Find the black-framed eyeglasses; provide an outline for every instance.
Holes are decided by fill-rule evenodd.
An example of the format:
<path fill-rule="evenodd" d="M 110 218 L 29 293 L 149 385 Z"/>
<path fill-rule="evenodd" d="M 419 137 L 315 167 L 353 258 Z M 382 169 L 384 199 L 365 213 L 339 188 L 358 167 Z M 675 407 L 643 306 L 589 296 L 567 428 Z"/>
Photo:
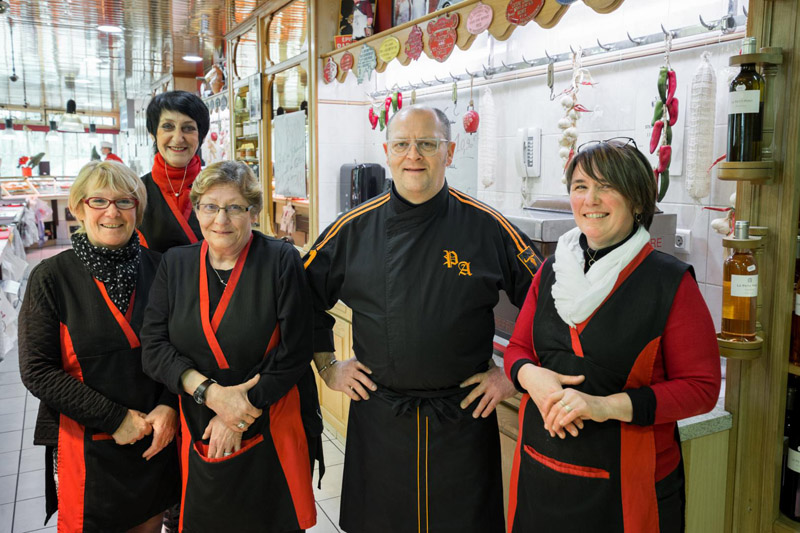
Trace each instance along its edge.
<path fill-rule="evenodd" d="M 393 155 L 402 156 L 408 153 L 412 145 L 415 145 L 418 153 L 424 156 L 431 156 L 436 154 L 442 143 L 449 143 L 448 139 L 430 138 L 413 140 L 407 139 L 395 139 L 387 141 L 387 145 L 390 151 Z"/>
<path fill-rule="evenodd" d="M 100 210 L 108 208 L 111 204 L 115 205 L 118 210 L 129 210 L 137 207 L 139 202 L 136 198 L 129 197 L 113 200 L 101 197 L 90 197 L 83 200 L 86 205 L 91 208 Z"/>
<path fill-rule="evenodd" d="M 585 142 L 578 146 L 576 153 L 580 152 L 584 149 L 603 143 L 609 144 L 613 143 L 614 147 L 623 148 L 631 144 L 638 150 L 638 146 L 633 138 L 619 136 L 621 137 L 615 137 L 604 140 L 593 140 Z"/>
<path fill-rule="evenodd" d="M 210 217 L 214 217 L 218 214 L 220 210 L 224 210 L 226 212 L 227 216 L 232 218 L 246 215 L 254 206 L 253 205 L 247 206 L 236 204 L 231 204 L 227 206 L 220 206 L 215 204 L 199 203 L 195 207 L 199 214 Z"/>

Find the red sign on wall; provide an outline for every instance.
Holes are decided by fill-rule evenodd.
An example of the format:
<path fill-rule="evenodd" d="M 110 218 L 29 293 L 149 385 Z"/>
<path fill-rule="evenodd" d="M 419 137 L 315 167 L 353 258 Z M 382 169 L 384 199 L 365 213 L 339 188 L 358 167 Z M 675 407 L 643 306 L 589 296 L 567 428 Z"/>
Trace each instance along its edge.
<path fill-rule="evenodd" d="M 428 23 L 427 29 L 429 37 L 429 45 L 433 57 L 440 62 L 444 62 L 452 52 L 455 46 L 457 38 L 457 34 L 456 29 L 459 22 L 459 15 L 456 13 L 448 13 Z"/>
<path fill-rule="evenodd" d="M 533 20 L 542 8 L 545 0 L 511 0 L 507 6 L 506 17 L 509 22 L 522 26 Z"/>
<path fill-rule="evenodd" d="M 423 32 L 418 26 L 414 26 L 410 32 L 405 47 L 405 52 L 407 56 L 414 60 L 418 60 L 423 49 Z"/>

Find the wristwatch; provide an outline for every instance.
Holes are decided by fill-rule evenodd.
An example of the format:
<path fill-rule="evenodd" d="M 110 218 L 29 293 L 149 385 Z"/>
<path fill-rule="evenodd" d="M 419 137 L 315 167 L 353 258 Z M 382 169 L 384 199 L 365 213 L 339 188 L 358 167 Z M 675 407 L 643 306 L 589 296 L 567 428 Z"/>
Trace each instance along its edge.
<path fill-rule="evenodd" d="M 199 385 L 195 390 L 192 395 L 192 396 L 196 403 L 200 405 L 204 405 L 206 401 L 206 393 L 211 384 L 217 383 L 216 381 L 210 378 L 208 378 Z"/>

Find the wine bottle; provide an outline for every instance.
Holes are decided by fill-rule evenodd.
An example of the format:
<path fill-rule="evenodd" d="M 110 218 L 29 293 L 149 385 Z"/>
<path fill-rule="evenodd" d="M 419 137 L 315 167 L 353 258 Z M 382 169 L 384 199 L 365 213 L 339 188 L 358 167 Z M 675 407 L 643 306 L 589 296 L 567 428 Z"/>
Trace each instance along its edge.
<path fill-rule="evenodd" d="M 792 315 L 789 362 L 796 365 L 800 365 L 800 283 L 795 285 L 795 290 L 794 311 Z"/>
<path fill-rule="evenodd" d="M 762 130 L 764 107 L 764 92 L 765 84 L 763 76 L 757 71 L 754 63 L 742 64 L 740 71 L 732 81 L 729 88 L 727 155 L 727 161 L 761 161 L 761 154 Z M 743 40 L 742 49 L 742 54 L 752 54 L 756 52 L 756 38 L 748 37 Z"/>
<path fill-rule="evenodd" d="M 800 522 L 800 420 L 797 420 L 798 411 L 794 408 L 791 415 L 788 443 L 788 451 L 785 459 L 781 485 L 781 489 L 779 506 L 782 513 L 792 520 Z M 787 418 L 790 414 L 787 410 Z"/>
<path fill-rule="evenodd" d="M 746 342 L 755 340 L 756 312 L 756 305 L 758 286 L 758 270 L 753 252 L 749 249 L 733 249 L 723 265 L 723 290 L 721 332 L 723 338 L 728 340 Z M 745 240 L 749 238 L 749 221 L 736 221 L 734 238 Z"/>

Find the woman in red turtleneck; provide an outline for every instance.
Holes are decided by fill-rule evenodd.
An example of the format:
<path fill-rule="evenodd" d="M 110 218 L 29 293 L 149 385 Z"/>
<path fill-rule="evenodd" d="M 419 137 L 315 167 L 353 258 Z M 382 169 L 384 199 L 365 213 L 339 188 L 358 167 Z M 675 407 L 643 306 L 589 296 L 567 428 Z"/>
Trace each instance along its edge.
<path fill-rule="evenodd" d="M 198 151 L 209 129 L 209 111 L 200 98 L 186 91 L 171 91 L 155 96 L 148 105 L 146 121 L 147 129 L 154 140 L 155 156 L 151 172 L 142 177 L 148 196 L 148 203 L 143 222 L 139 228 L 141 245 L 162 253 L 174 246 L 190 244 L 202 239 L 201 231 L 189 198 L 190 189 L 202 166 Z"/>

